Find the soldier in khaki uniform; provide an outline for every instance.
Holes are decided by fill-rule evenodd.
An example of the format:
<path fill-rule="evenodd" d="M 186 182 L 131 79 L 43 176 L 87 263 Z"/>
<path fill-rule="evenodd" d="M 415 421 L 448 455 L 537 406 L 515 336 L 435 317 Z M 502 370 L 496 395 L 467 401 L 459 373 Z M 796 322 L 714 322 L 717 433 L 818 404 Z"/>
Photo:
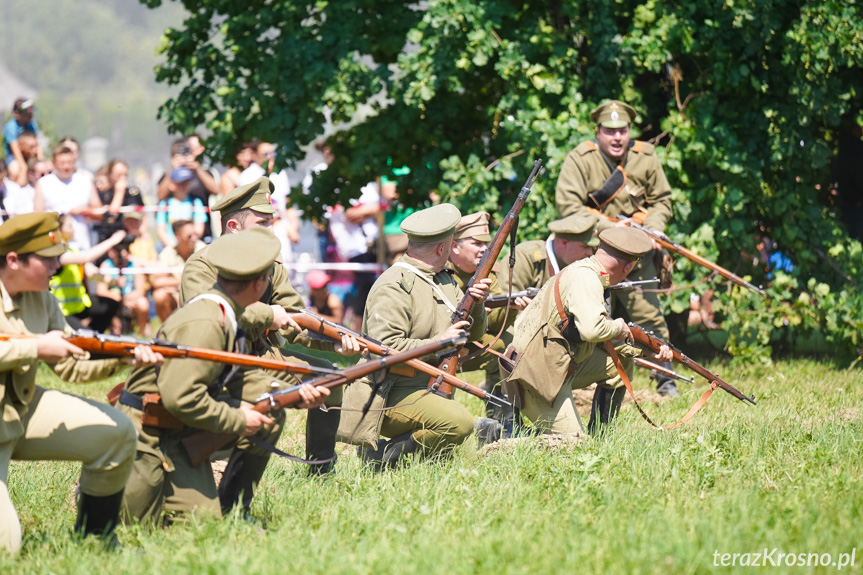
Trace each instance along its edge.
<path fill-rule="evenodd" d="M 0 548 L 14 554 L 21 546 L 21 526 L 6 487 L 10 460 L 70 460 L 83 462 L 79 488 L 78 515 L 74 529 L 81 534 L 102 534 L 112 543 L 123 491 L 133 463 L 135 450 L 135 430 L 129 419 L 112 407 L 87 399 L 36 385 L 38 360 L 48 363 L 63 380 L 81 382 L 111 377 L 129 365 L 119 359 L 89 360 L 87 353 L 63 339 L 64 332 L 70 332 L 57 301 L 48 291 L 49 280 L 59 267 L 59 256 L 67 248 L 62 244 L 57 213 L 32 213 L 11 218 L 0 227 L 0 295 L 2 302 L 0 313 L 0 332 L 33 335 L 33 339 L 22 339 L 0 342 L 0 413 Z M 136 350 L 135 361 L 140 365 L 149 362 L 157 363 L 163 358 L 142 345 Z"/>
<path fill-rule="evenodd" d="M 472 323 L 462 321 L 451 324 L 451 314 L 463 296 L 450 270 L 444 269 L 450 254 L 453 233 L 461 215 L 456 207 L 450 204 L 442 204 L 412 214 L 402 222 L 401 228 L 409 237 L 407 252 L 375 282 L 370 293 L 364 315 L 362 328 L 365 333 L 398 351 L 410 350 L 434 340 L 456 337 L 466 328 L 472 341 L 481 338 L 486 331 L 487 317 L 482 304 L 488 296 L 491 279 L 483 279 L 470 289 L 477 301 L 470 313 Z M 460 403 L 427 392 L 429 376 L 408 367 L 394 366 L 376 388 L 370 379 L 359 380 L 347 386 L 344 402 L 345 410 L 338 433 L 344 440 L 361 446 L 360 456 L 380 467 L 393 466 L 407 453 L 426 455 L 463 442 L 473 430 L 474 419 Z M 371 396 L 372 400 L 370 412 L 361 420 L 360 412 Z M 426 361 L 437 363 L 436 357 L 426 357 Z M 380 435 L 392 438 L 388 441 L 379 440 Z M 382 412 L 383 407 L 394 408 Z"/>
<path fill-rule="evenodd" d="M 249 404 L 217 399 L 232 370 L 230 366 L 204 360 L 181 358 L 167 360 L 159 371 L 153 368 L 134 370 L 119 400 L 121 408 L 135 424 L 138 433 L 137 456 L 123 499 L 124 519 L 129 521 L 156 522 L 164 512 L 191 511 L 219 515 L 222 511 L 209 463 L 193 466 L 180 440 L 189 427 L 240 436 L 249 436 L 274 423 L 272 419 L 253 410 Z M 238 336 L 238 320 L 245 308 L 258 300 L 268 288 L 281 244 L 270 232 L 260 228 L 253 228 L 236 234 L 224 234 L 209 247 L 208 261 L 218 272 L 216 284 L 184 305 L 167 319 L 161 330 L 161 337 L 183 345 L 246 353 L 244 338 Z M 298 407 L 314 408 L 321 405 L 328 391 L 306 386 L 302 391 L 305 402 Z M 161 399 L 151 406 L 156 397 L 157 393 Z"/>
<path fill-rule="evenodd" d="M 524 413 L 539 429 L 551 433 L 576 435 L 584 433 L 570 391 L 598 382 L 588 429 L 593 434 L 615 417 L 621 404 L 625 389 L 614 365 L 604 346 L 596 345 L 607 341 L 632 339 L 624 319 L 609 319 L 605 303 L 608 288 L 622 281 L 641 257 L 652 249 L 650 239 L 644 232 L 629 228 L 613 228 L 600 233 L 600 245 L 595 256 L 577 262 L 567 267 L 543 288 L 516 322 L 515 337 L 512 348 L 517 354 L 515 365 L 507 380 L 507 386 L 520 386 Z M 628 375 L 632 373 L 632 361 L 624 355 L 640 355 L 641 351 L 626 344 L 617 348 Z M 561 316 L 554 288 L 559 287 L 560 304 L 574 329 L 562 332 L 560 328 Z M 670 360 L 670 349 L 664 346 L 660 360 Z"/>
<path fill-rule="evenodd" d="M 574 262 L 591 256 L 599 242 L 596 236 L 597 217 L 587 212 L 568 216 L 552 222 L 547 227 L 552 234 L 546 239 L 522 242 L 516 246 L 516 260 L 512 276 L 512 292 L 519 292 L 531 288 L 540 288 L 553 276 L 566 266 Z"/>
<path fill-rule="evenodd" d="M 586 207 L 597 209 L 612 217 L 622 216 L 631 217 L 646 227 L 661 233 L 672 215 L 671 198 L 672 191 L 653 146 L 645 142 L 630 140 L 630 126 L 637 114 L 631 106 L 619 101 L 609 101 L 591 111 L 591 120 L 597 124 L 596 139 L 583 142 L 568 154 L 558 179 L 556 190 L 556 206 L 561 217 L 576 213 L 588 213 Z M 668 329 L 657 293 L 643 293 L 638 290 L 620 290 L 614 292 L 612 312 L 655 332 L 665 339 L 669 339 Z M 661 247 L 652 239 L 654 252 L 644 257 L 631 274 L 630 280 L 651 279 L 658 276 L 657 258 L 661 257 Z M 658 391 L 665 395 L 678 396 L 677 389 L 673 380 L 664 376 L 657 376 Z M 597 225 L 600 231 L 616 225 L 601 218 Z"/>
<path fill-rule="evenodd" d="M 449 262 L 459 288 L 464 291 L 487 250 L 491 237 L 489 227 L 489 214 L 485 212 L 476 212 L 462 217 L 456 227 Z M 487 404 L 487 416 L 492 419 L 478 418 L 475 428 L 480 445 L 495 441 L 501 437 L 504 427 L 510 434 L 512 429 L 512 412 Z M 487 331 L 478 342 L 483 346 L 490 344 L 501 331 L 510 327 L 515 321 L 518 311 L 523 310 L 529 302 L 529 298 L 514 298 L 508 312 L 505 307 L 490 309 L 486 308 L 488 319 Z M 486 352 L 466 362 L 459 361 L 459 369 L 463 371 L 485 370 L 486 374 L 485 389 L 491 393 L 500 395 L 498 358 L 491 353 Z M 504 330 L 502 336 L 488 349 L 502 354 L 512 335 Z M 506 295 L 505 291 L 500 287 L 496 271 L 492 270 L 488 277 L 491 281 L 490 288 L 490 295 Z M 466 349 L 472 353 L 477 352 L 479 348 L 469 344 Z"/>
<path fill-rule="evenodd" d="M 283 265 L 276 265 L 270 284 L 259 302 L 247 307 L 238 318 L 239 326 L 245 329 L 251 353 L 278 360 L 313 363 L 326 367 L 333 367 L 328 363 L 285 347 L 286 342 L 352 355 L 359 351 L 359 345 L 353 337 L 347 336 L 337 345 L 304 337 L 299 326 L 287 316 L 305 307 L 303 299 L 292 286 Z M 262 177 L 250 184 L 238 187 L 218 201 L 212 208 L 220 213 L 223 234 L 230 234 L 257 227 L 270 230 L 274 211 L 269 198 L 275 187 L 269 178 Z M 269 453 L 245 440 L 241 440 L 231 456 L 219 487 L 223 511 L 227 511 L 242 500 L 244 509 L 250 508 L 254 486 L 260 481 L 269 460 Z M 338 410 L 318 410 L 309 410 L 306 428 L 306 458 L 316 460 L 326 460 L 335 456 L 335 438 L 340 415 Z M 297 380 L 285 380 L 284 374 L 253 368 L 241 370 L 227 382 L 229 392 L 235 397 L 251 402 L 264 393 L 273 391 L 273 384 L 295 385 Z M 188 259 L 182 275 L 180 301 L 186 302 L 211 288 L 216 279 L 216 270 L 209 260 L 209 248 L 204 248 Z M 282 431 L 285 415 L 281 410 L 273 416 L 275 423 L 265 428 L 264 441 L 275 445 Z M 340 387 L 329 396 L 326 406 L 340 406 L 342 394 Z M 328 473 L 334 466 L 333 462 L 309 467 L 312 473 Z"/>

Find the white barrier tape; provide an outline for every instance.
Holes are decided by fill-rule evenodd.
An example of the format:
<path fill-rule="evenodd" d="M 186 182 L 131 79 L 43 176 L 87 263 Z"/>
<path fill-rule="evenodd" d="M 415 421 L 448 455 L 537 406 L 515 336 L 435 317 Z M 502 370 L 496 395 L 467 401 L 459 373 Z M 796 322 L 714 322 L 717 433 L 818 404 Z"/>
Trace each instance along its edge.
<path fill-rule="evenodd" d="M 381 272 L 387 267 L 378 264 L 366 263 L 290 263 L 284 264 L 287 269 L 304 272 L 316 269 L 335 271 L 356 271 Z M 133 275 L 177 274 L 182 273 L 183 266 L 147 266 L 141 267 L 126 268 L 121 270 L 114 268 L 100 268 L 99 275 L 106 276 Z"/>

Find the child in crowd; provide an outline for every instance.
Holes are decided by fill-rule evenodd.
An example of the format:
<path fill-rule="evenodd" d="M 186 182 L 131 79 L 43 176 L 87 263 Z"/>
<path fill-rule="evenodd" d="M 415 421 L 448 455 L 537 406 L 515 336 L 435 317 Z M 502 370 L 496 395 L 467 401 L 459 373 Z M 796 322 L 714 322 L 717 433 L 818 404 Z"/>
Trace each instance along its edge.
<path fill-rule="evenodd" d="M 207 215 L 204 210 L 204 203 L 198 198 L 193 198 L 188 195 L 189 187 L 194 174 L 190 169 L 182 166 L 173 169 L 170 174 L 169 188 L 170 196 L 159 203 L 160 208 L 167 208 L 167 210 L 159 211 L 156 217 L 156 230 L 158 238 L 164 247 L 172 247 L 177 244 L 171 227 L 174 222 L 181 220 L 189 220 L 194 223 L 195 231 L 199 237 L 203 237 Z"/>
<path fill-rule="evenodd" d="M 147 286 L 146 277 L 139 274 L 119 274 L 120 270 L 131 270 L 135 268 L 135 263 L 130 260 L 128 248 L 130 241 L 126 239 L 108 251 L 108 257 L 99 269 L 104 278 L 97 285 L 97 295 L 101 297 L 110 298 L 119 305 L 120 311 L 111 321 L 111 334 L 120 335 L 131 332 L 131 326 L 124 325 L 133 317 L 141 334 L 145 337 L 151 336 L 151 327 L 149 321 L 150 304 L 146 294 Z"/>
<path fill-rule="evenodd" d="M 344 318 L 344 308 L 342 303 L 335 294 L 330 293 L 328 286 L 331 277 L 322 270 L 311 270 L 306 277 L 306 282 L 310 289 L 310 302 L 309 309 L 324 318 L 333 322 L 341 324 Z"/>

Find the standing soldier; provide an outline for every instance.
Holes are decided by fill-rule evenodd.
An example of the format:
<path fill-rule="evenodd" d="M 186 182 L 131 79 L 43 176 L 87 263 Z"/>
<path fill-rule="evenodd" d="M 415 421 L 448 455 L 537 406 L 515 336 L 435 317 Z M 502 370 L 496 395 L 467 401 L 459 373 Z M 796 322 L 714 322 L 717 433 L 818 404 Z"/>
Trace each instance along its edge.
<path fill-rule="evenodd" d="M 98 402 L 36 385 L 38 360 L 46 362 L 65 381 L 82 382 L 115 376 L 128 366 L 122 360 L 85 360 L 89 355 L 62 337 L 69 329 L 57 301 L 48 291 L 49 281 L 59 267 L 59 257 L 66 249 L 60 237 L 58 213 L 32 213 L 13 217 L 0 226 L 0 290 L 3 304 L 0 313 L 0 332 L 35 336 L 27 339 L 14 339 L 0 343 L 0 414 L 0 548 L 14 554 L 21 546 L 21 526 L 6 487 L 10 460 L 65 460 L 82 461 L 75 531 L 84 535 L 99 534 L 109 543 L 116 542 L 113 537 L 125 485 L 132 468 L 135 452 L 135 430 L 131 421 L 116 409 Z M 135 351 L 136 364 L 159 363 L 163 358 L 144 345 Z"/>
<path fill-rule="evenodd" d="M 206 360 L 179 358 L 167 360 L 159 371 L 153 368 L 139 369 L 132 373 L 119 400 L 122 409 L 135 423 L 138 433 L 137 454 L 132 475 L 123 498 L 124 518 L 131 521 L 156 522 L 164 511 L 172 513 L 190 511 L 220 515 L 221 509 L 211 467 L 207 462 L 194 467 L 180 440 L 190 428 L 250 437 L 275 421 L 251 408 L 251 404 L 216 399 L 233 370 L 229 366 Z M 269 286 L 281 245 L 274 235 L 259 227 L 235 234 L 227 234 L 214 241 L 208 252 L 208 262 L 218 271 L 216 284 L 184 305 L 167 319 L 161 330 L 161 336 L 170 341 L 187 346 L 245 353 L 245 340 L 238 331 L 238 319 L 246 307 L 258 301 Z M 328 391 L 305 385 L 301 407 L 312 409 L 321 406 Z"/>
<path fill-rule="evenodd" d="M 569 264 L 593 255 L 593 249 L 600 243 L 596 237 L 597 218 L 589 213 L 577 213 L 552 222 L 547 227 L 552 234 L 546 240 L 533 240 L 520 243 L 516 247 L 516 260 L 512 276 L 512 289 L 514 293 L 523 291 L 529 288 L 540 288 L 553 276 Z"/>
<path fill-rule="evenodd" d="M 568 154 L 558 179 L 556 190 L 556 207 L 561 217 L 576 213 L 589 213 L 587 208 L 596 209 L 611 217 L 624 216 L 662 234 L 672 213 L 671 189 L 652 144 L 630 140 L 630 126 L 636 116 L 635 109 L 622 101 L 609 101 L 592 110 L 590 117 L 597 125 L 596 138 L 580 144 Z M 669 333 L 657 293 L 643 293 L 637 290 L 616 290 L 613 294 L 612 316 L 623 316 L 649 330 L 653 330 L 667 341 Z M 661 248 L 653 239 L 653 250 L 631 273 L 631 280 L 651 279 L 659 275 Z M 662 395 L 678 396 L 677 388 L 673 380 L 665 376 L 657 376 L 657 389 Z M 597 225 L 600 231 L 616 225 L 601 218 Z"/>
<path fill-rule="evenodd" d="M 396 351 L 408 351 L 432 341 L 459 336 L 466 328 L 472 341 L 481 338 L 486 331 L 487 319 L 483 303 L 488 296 L 491 281 L 487 278 L 475 283 L 470 292 L 477 300 L 470 313 L 471 321 L 451 322 L 451 316 L 464 294 L 445 266 L 449 258 L 453 234 L 462 214 L 452 204 L 441 204 L 412 214 L 402 222 L 401 228 L 408 236 L 407 252 L 378 278 L 371 290 L 363 318 L 362 331 Z M 378 467 L 394 467 L 401 458 L 412 453 L 425 455 L 461 444 L 473 431 L 474 419 L 462 404 L 427 391 L 429 376 L 410 367 L 393 366 L 377 386 L 367 377 L 348 386 L 344 403 L 346 410 L 338 432 L 346 441 L 360 445 L 360 457 Z M 371 408 L 362 419 L 360 412 L 371 398 Z M 388 442 L 378 438 L 382 435 L 391 438 Z M 422 359 L 437 363 L 434 357 Z"/>
<path fill-rule="evenodd" d="M 522 411 L 540 430 L 557 434 L 580 435 L 583 429 L 575 408 L 571 390 L 597 383 L 588 430 L 593 435 L 617 416 L 625 391 L 622 381 L 610 356 L 604 347 L 597 345 L 610 340 L 631 341 L 631 332 L 622 318 L 609 319 L 605 303 L 608 288 L 625 279 L 641 257 L 653 248 L 649 238 L 643 231 L 629 228 L 614 228 L 602 232 L 596 255 L 568 266 L 547 283 L 516 322 L 515 339 L 506 354 L 515 365 L 502 365 L 509 372 L 506 384 L 511 397 L 521 398 Z M 623 355 L 640 355 L 641 351 L 626 344 L 617 349 Z M 621 357 L 624 367 L 630 376 L 633 365 L 629 357 Z M 671 350 L 664 346 L 660 360 L 670 360 Z M 563 320 L 568 320 L 568 326 L 562 327 Z"/>
<path fill-rule="evenodd" d="M 319 360 L 292 350 L 280 349 L 287 341 L 352 355 L 359 351 L 359 345 L 353 337 L 347 336 L 337 346 L 321 341 L 310 341 L 299 333 L 303 330 L 287 315 L 305 308 L 303 299 L 292 286 L 283 265 L 278 260 L 270 284 L 259 301 L 247 307 L 238 318 L 239 325 L 245 329 L 251 353 L 274 359 L 322 364 Z M 238 187 L 218 201 L 212 209 L 221 213 L 222 234 L 230 234 L 257 227 L 270 230 L 275 212 L 270 201 L 273 184 L 268 178 L 263 177 L 250 184 Z M 253 496 L 253 488 L 260 480 L 265 470 L 270 453 L 242 439 L 232 454 L 219 485 L 219 496 L 225 512 L 242 500 L 243 507 L 248 510 Z M 315 409 L 308 412 L 306 431 L 306 458 L 314 460 L 329 460 L 335 456 L 335 439 L 340 416 L 340 411 Z M 180 303 L 187 302 L 212 287 L 218 273 L 209 260 L 209 248 L 204 248 L 189 258 L 182 273 Z M 227 384 L 228 391 L 235 397 L 251 402 L 264 393 L 273 391 L 273 383 L 280 384 L 285 375 L 254 368 L 240 370 Z M 264 441 L 274 446 L 281 433 L 285 416 L 280 410 L 273 417 L 275 424 L 266 427 Z M 332 468 L 334 461 L 309 467 L 311 473 L 328 473 Z M 340 406 L 342 394 L 339 388 L 329 396 L 326 406 Z M 282 383 L 286 386 L 296 384 L 294 380 Z M 323 366 L 333 367 L 324 361 Z"/>

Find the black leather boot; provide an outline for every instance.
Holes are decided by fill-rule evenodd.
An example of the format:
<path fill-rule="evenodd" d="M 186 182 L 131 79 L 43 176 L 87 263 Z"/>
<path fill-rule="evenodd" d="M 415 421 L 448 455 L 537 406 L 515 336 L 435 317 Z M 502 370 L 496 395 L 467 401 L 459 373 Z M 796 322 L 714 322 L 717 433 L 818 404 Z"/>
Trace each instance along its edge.
<path fill-rule="evenodd" d="M 482 448 L 486 445 L 493 443 L 501 439 L 503 432 L 503 426 L 501 422 L 496 419 L 479 417 L 475 421 L 474 428 L 474 432 L 477 438 L 478 445 L 478 449 Z"/>
<path fill-rule="evenodd" d="M 358 453 L 363 461 L 371 465 L 375 471 L 382 471 L 383 469 L 396 467 L 399 461 L 413 453 L 421 451 L 421 447 L 413 438 L 413 431 L 400 436 L 393 438 L 388 441 L 378 440 L 378 449 L 374 450 L 366 448 L 361 448 Z"/>
<path fill-rule="evenodd" d="M 254 487 L 260 482 L 269 460 L 269 455 L 260 455 L 241 450 L 235 449 L 232 453 L 224 472 L 218 488 L 219 498 L 223 514 L 228 514 L 238 503 L 242 503 L 243 512 L 247 517 L 254 494 Z"/>
<path fill-rule="evenodd" d="M 114 531 L 119 522 L 119 514 L 123 496 L 123 490 L 112 495 L 106 496 L 93 496 L 80 492 L 78 498 L 78 513 L 73 531 L 84 536 L 96 535 L 101 537 L 106 546 L 116 548 L 120 546 Z"/>
<path fill-rule="evenodd" d="M 674 397 L 679 397 L 679 395 L 675 380 L 665 375 L 657 373 L 655 377 L 657 384 L 657 391 L 660 395 Z M 673 369 L 673 364 L 670 362 L 665 362 L 660 365 L 668 369 Z"/>
<path fill-rule="evenodd" d="M 617 417 L 626 391 L 625 387 L 620 387 L 614 390 L 605 387 L 597 386 L 594 393 L 590 418 L 587 429 L 589 434 L 593 436 L 603 433 L 609 423 Z"/>
<path fill-rule="evenodd" d="M 306 460 L 324 460 L 336 457 L 335 449 L 337 432 L 339 427 L 341 411 L 336 409 L 325 411 L 318 409 L 308 410 L 306 425 Z M 333 472 L 336 459 L 325 463 L 309 465 L 309 475 L 316 476 L 329 474 Z"/>

